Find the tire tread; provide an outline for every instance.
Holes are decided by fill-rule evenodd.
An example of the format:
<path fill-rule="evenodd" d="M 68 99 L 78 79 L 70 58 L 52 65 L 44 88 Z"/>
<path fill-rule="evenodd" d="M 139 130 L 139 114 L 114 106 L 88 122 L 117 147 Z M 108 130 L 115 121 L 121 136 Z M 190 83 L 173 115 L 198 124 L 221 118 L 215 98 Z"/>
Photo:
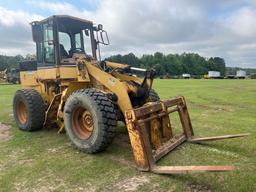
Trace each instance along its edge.
<path fill-rule="evenodd" d="M 71 94 L 67 101 L 67 104 L 69 99 L 72 99 L 75 95 L 80 94 L 89 96 L 96 104 L 102 115 L 102 121 L 98 123 L 100 127 L 102 132 L 103 132 L 102 137 L 99 142 L 94 145 L 88 149 L 89 148 L 83 149 L 85 148 L 77 148 L 80 150 L 87 153 L 96 153 L 102 151 L 108 147 L 108 146 L 112 141 L 115 135 L 115 130 L 117 125 L 117 121 L 116 112 L 113 104 L 111 100 L 102 92 L 101 91 L 94 88 L 90 88 L 88 89 L 81 89 L 76 91 Z"/>

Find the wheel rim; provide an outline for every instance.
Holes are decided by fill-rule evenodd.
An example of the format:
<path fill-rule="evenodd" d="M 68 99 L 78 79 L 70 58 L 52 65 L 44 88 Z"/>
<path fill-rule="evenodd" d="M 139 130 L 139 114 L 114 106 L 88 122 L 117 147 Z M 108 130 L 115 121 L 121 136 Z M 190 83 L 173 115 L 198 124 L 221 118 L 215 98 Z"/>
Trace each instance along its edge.
<path fill-rule="evenodd" d="M 78 138 L 82 139 L 86 139 L 90 137 L 92 133 L 93 129 L 93 119 L 91 114 L 89 111 L 82 107 L 79 107 L 75 109 L 72 114 L 72 129 L 73 129 L 75 134 L 76 134 Z"/>
<path fill-rule="evenodd" d="M 19 101 L 17 105 L 17 110 L 18 118 L 21 124 L 25 124 L 27 121 L 27 112 L 25 104 L 23 101 Z"/>

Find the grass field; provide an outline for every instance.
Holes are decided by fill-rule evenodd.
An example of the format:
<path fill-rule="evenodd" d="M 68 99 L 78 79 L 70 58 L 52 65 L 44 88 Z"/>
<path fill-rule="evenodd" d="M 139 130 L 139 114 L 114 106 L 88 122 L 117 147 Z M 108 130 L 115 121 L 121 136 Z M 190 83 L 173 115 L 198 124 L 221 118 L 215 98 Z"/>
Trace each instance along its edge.
<path fill-rule="evenodd" d="M 0 191 L 122 191 L 222 191 L 256 191 L 256 80 L 155 80 L 154 87 L 162 98 L 171 98 L 181 94 L 186 97 L 195 135 L 202 136 L 242 133 L 249 132 L 250 136 L 246 138 L 212 142 L 204 145 L 190 144 L 184 144 L 161 160 L 158 164 L 165 165 L 234 165 L 238 167 L 237 171 L 221 173 L 200 173 L 173 175 L 158 175 L 150 173 L 142 173 L 135 170 L 133 160 L 131 148 L 128 142 L 127 132 L 123 124 L 118 127 L 116 139 L 105 152 L 94 155 L 89 155 L 79 152 L 73 148 L 65 134 L 57 134 L 57 129 L 28 133 L 20 131 L 16 128 L 12 115 L 12 99 L 14 92 L 21 87 L 17 85 L 0 85 L 0 122 L 11 126 L 10 133 L 11 138 L 7 141 L 0 141 Z"/>

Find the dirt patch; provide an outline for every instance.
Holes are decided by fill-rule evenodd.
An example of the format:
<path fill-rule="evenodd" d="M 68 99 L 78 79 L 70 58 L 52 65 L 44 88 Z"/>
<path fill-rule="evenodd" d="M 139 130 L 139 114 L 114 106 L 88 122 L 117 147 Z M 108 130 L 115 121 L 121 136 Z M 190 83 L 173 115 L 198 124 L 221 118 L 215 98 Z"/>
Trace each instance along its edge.
<path fill-rule="evenodd" d="M 64 146 L 58 146 L 60 147 L 52 148 L 48 148 L 47 151 L 49 153 L 57 153 L 63 151 L 63 149 L 66 147 Z M 70 144 L 70 146 L 71 146 L 71 145 Z M 79 151 L 78 150 L 78 152 L 79 152 Z"/>
<path fill-rule="evenodd" d="M 86 191 L 87 192 L 95 192 L 96 190 L 94 186 L 90 183 L 86 183 L 81 186 L 71 185 L 62 178 L 58 176 L 54 173 L 51 170 L 43 175 L 36 179 L 36 178 L 32 180 L 29 180 L 25 178 L 17 182 L 14 182 L 13 184 L 15 191 L 30 192 L 43 192 L 62 191 L 82 192 Z"/>
<path fill-rule="evenodd" d="M 216 105 L 207 105 L 201 104 L 191 101 L 189 102 L 196 107 L 200 108 L 201 109 L 207 110 L 211 110 L 215 112 L 219 112 L 223 111 L 224 112 L 231 112 L 234 110 L 230 109 L 230 108 L 231 107 L 225 104 L 225 105 L 218 104 L 220 105 L 214 104 Z"/>
<path fill-rule="evenodd" d="M 0 122 L 0 142 L 8 141 L 10 138 L 10 126 L 4 124 Z"/>
<path fill-rule="evenodd" d="M 23 160 L 19 160 L 18 163 L 20 165 L 31 165 L 32 164 L 34 160 L 32 159 L 27 159 Z"/>
<path fill-rule="evenodd" d="M 187 187 L 186 191 L 189 192 L 211 192 L 211 191 L 210 187 L 205 185 L 199 184 L 189 184 Z"/>
<path fill-rule="evenodd" d="M 140 176 L 136 176 L 129 178 L 126 179 L 121 181 L 114 185 L 114 188 L 120 191 L 130 192 L 135 191 L 137 191 L 140 186 L 142 186 L 147 183 L 150 183 L 150 178 L 144 175 L 138 175 Z"/>

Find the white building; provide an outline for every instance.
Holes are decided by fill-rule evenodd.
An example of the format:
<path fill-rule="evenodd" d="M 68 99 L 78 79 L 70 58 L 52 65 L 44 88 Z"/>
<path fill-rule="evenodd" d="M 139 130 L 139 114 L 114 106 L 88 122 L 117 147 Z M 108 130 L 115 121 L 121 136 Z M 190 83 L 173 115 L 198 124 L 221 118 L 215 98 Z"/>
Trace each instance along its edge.
<path fill-rule="evenodd" d="M 208 71 L 208 78 L 219 78 L 220 76 L 220 72 L 218 71 Z"/>

